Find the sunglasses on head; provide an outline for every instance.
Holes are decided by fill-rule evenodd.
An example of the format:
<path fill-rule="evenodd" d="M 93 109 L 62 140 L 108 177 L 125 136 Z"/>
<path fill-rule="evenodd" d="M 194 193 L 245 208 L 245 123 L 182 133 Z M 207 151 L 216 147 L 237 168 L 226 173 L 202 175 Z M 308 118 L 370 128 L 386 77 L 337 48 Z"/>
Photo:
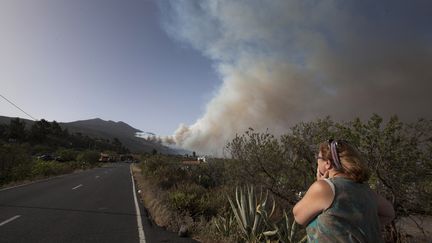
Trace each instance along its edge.
<path fill-rule="evenodd" d="M 329 146 L 334 142 L 334 143 L 337 149 L 341 144 L 345 143 L 346 145 L 347 141 L 345 140 L 340 140 L 330 139 L 326 142 L 328 142 Z"/>
<path fill-rule="evenodd" d="M 335 164 L 336 169 L 338 169 L 342 168 L 342 167 L 339 156 L 339 150 L 338 152 L 339 146 L 343 143 L 348 143 L 344 140 L 339 140 L 329 139 L 328 142 L 330 149 L 333 161 L 334 166 Z"/>

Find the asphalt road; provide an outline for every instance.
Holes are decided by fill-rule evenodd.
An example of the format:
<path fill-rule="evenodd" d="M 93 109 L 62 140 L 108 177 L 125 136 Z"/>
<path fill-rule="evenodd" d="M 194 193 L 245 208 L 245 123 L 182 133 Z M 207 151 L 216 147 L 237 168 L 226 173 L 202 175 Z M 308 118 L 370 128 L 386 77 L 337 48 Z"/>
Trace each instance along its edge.
<path fill-rule="evenodd" d="M 110 242 L 195 242 L 190 239 L 177 237 L 175 233 L 167 232 L 158 227 L 152 225 L 145 215 L 145 209 L 138 203 L 142 217 L 137 216 L 129 164 L 113 164 L 105 167 L 62 176 L 23 186 L 0 191 L 0 242 Z M 144 229 L 140 239 L 138 220 L 142 223 Z"/>

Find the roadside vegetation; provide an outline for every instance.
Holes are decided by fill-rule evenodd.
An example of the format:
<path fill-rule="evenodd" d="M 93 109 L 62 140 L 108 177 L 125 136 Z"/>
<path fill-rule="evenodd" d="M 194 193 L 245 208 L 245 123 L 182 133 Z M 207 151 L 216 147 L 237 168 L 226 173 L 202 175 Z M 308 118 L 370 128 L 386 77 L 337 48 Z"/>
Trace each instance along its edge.
<path fill-rule="evenodd" d="M 339 138 L 347 140 L 358 148 L 367 159 L 372 176 L 369 181 L 370 186 L 392 202 L 396 212 L 396 219 L 384 229 L 383 233 L 387 242 L 407 242 L 413 237 L 398 224 L 401 218 L 408 218 L 418 223 L 419 229 L 426 233 L 418 220 L 418 216 L 432 215 L 432 121 L 421 119 L 413 123 L 405 123 L 394 117 L 385 122 L 378 114 L 365 121 L 358 119 L 344 123 L 337 123 L 328 118 L 298 124 L 278 138 L 267 132 L 258 132 L 251 129 L 237 136 L 227 144 L 225 149 L 228 159 L 211 159 L 196 165 L 182 163 L 183 157 L 158 155 L 144 155 L 140 165 L 143 177 L 148 183 L 152 192 L 151 205 L 147 202 L 150 213 L 157 223 L 172 230 L 188 229 L 190 235 L 204 242 L 305 242 L 305 229 L 293 222 L 292 207 L 298 200 L 298 193 L 306 190 L 315 179 L 316 165 L 315 155 L 319 143 L 330 138 Z"/>
<path fill-rule="evenodd" d="M 96 139 L 80 134 L 70 134 L 67 129 L 62 129 L 60 125 L 55 121 L 49 122 L 42 120 L 34 122 L 31 126 L 27 126 L 21 119 L 18 118 L 11 120 L 10 124 L 0 124 L 0 186 L 20 181 L 37 179 L 55 175 L 63 174 L 72 172 L 78 169 L 86 169 L 98 166 L 100 152 L 115 153 L 123 153 L 128 151 L 126 149 L 117 138 L 112 141 L 100 139 Z"/>

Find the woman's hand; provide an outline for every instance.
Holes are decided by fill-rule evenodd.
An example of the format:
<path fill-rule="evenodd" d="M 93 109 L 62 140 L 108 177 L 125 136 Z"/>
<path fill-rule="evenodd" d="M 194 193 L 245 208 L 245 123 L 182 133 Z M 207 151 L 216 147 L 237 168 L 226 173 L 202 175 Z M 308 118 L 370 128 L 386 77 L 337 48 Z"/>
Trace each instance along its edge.
<path fill-rule="evenodd" d="M 321 174 L 321 171 L 320 173 L 319 168 L 317 168 L 317 172 L 316 175 L 317 181 L 320 180 L 322 180 L 329 177 L 329 171 L 327 171 L 323 174 Z"/>

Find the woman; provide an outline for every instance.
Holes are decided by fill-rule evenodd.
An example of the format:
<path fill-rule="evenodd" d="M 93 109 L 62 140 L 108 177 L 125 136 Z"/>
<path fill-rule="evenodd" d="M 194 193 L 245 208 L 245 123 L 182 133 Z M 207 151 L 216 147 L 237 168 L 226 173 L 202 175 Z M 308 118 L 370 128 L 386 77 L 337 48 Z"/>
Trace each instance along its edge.
<path fill-rule="evenodd" d="M 390 222 L 394 217 L 394 210 L 392 205 L 386 199 L 372 191 L 367 184 L 369 177 L 369 172 L 365 163 L 356 149 L 344 141 L 338 141 L 330 140 L 319 145 L 319 152 L 317 159 L 317 181 L 312 184 L 302 199 L 297 203 L 293 209 L 294 216 L 297 223 L 307 226 L 307 233 L 309 242 L 382 242 L 380 230 L 382 226 Z"/>

